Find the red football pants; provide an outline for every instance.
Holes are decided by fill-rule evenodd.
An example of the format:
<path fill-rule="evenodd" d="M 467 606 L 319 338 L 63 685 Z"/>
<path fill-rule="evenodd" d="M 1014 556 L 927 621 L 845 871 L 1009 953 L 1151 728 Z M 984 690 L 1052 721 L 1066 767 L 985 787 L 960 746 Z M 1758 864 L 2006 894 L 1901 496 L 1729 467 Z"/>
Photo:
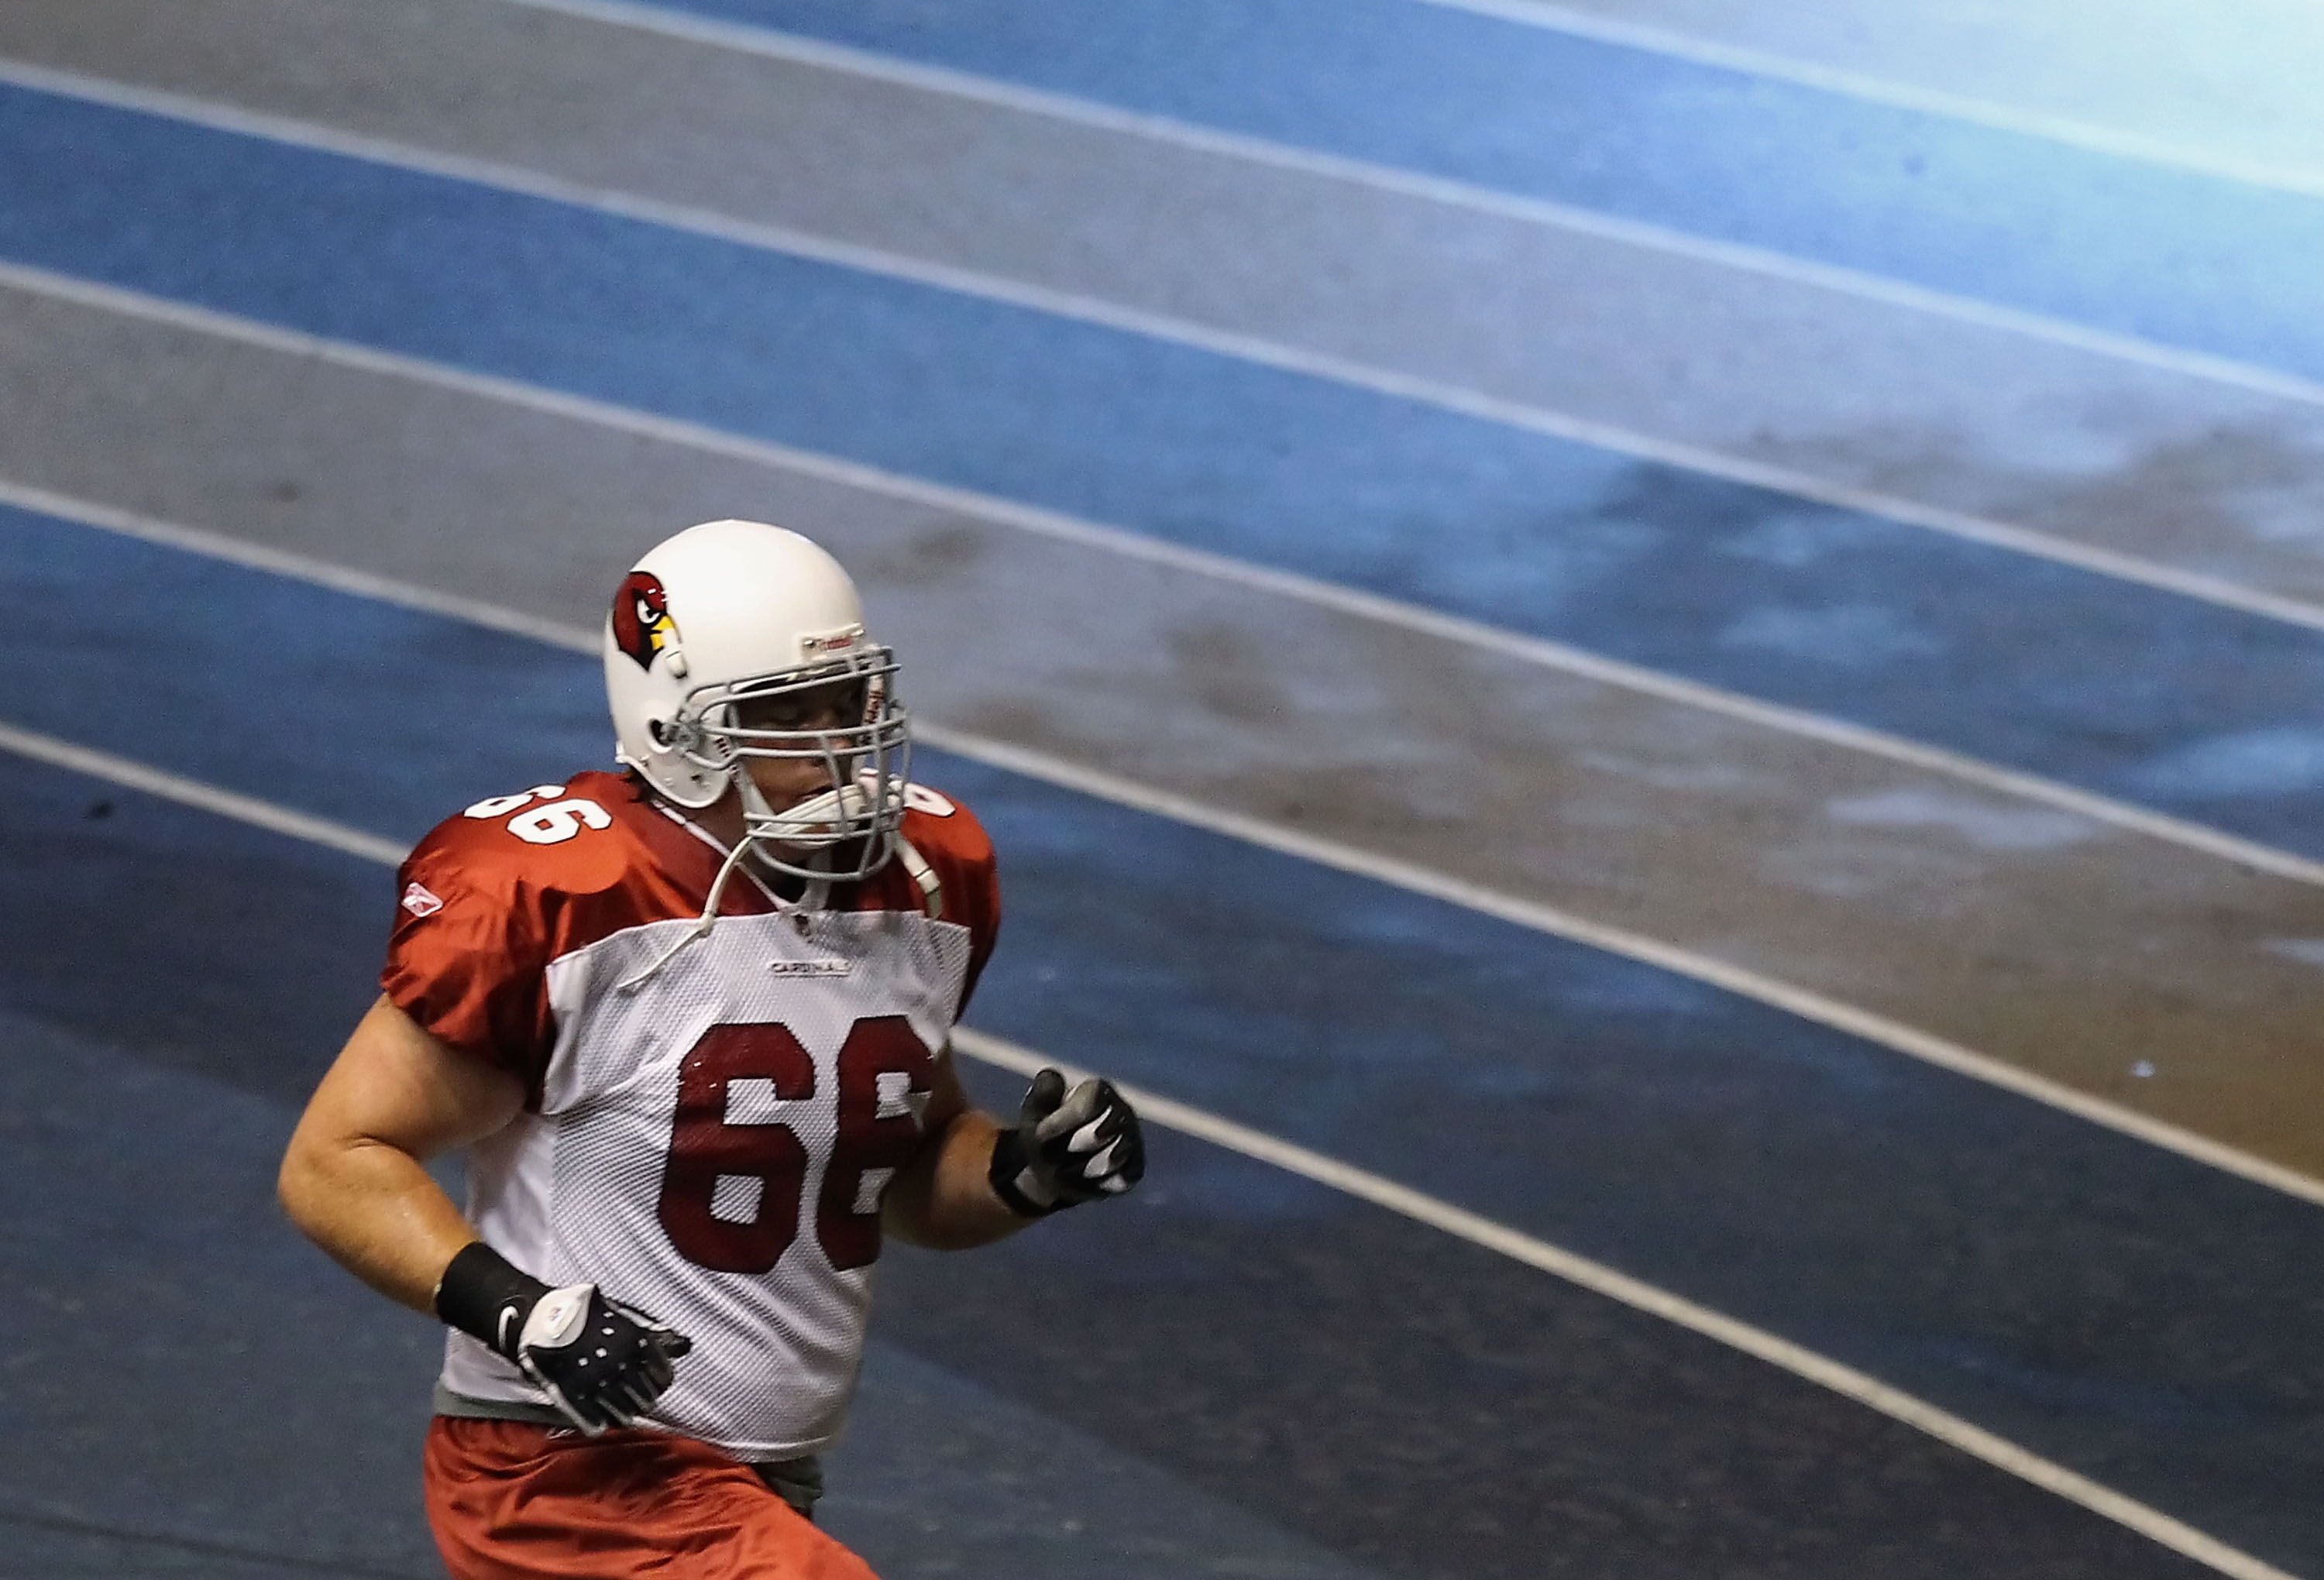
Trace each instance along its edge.
<path fill-rule="evenodd" d="M 878 1580 L 864 1562 L 789 1507 L 752 1469 L 698 1442 L 651 1431 L 616 1431 L 595 1439 L 530 1423 L 437 1417 L 430 1427 L 424 1456 L 424 1495 L 434 1538 L 454 1580 Z"/>

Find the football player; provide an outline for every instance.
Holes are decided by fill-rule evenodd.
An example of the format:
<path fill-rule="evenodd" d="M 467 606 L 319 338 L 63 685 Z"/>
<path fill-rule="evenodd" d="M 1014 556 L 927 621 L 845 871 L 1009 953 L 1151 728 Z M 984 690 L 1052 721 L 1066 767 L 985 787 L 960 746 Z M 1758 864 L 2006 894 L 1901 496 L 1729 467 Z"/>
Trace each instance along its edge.
<path fill-rule="evenodd" d="M 872 1266 L 885 1234 L 938 1248 L 988 1244 L 1048 1213 L 1130 1190 L 1144 1167 L 1138 1116 L 1110 1084 L 1041 1072 L 1010 1125 L 973 1110 L 955 1075 L 948 1036 L 992 948 L 1000 911 L 991 844 L 967 808 L 908 779 L 909 734 L 890 650 L 870 640 L 851 580 L 819 547 L 778 527 L 730 519 L 691 528 L 648 553 L 617 592 L 603 640 L 622 774 L 595 772 L 477 802 L 431 831 L 407 859 L 380 998 L 320 1083 L 281 1165 L 281 1200 L 306 1234 L 373 1287 L 449 1325 L 423 1467 L 428 1515 L 448 1568 L 462 1580 L 558 1575 L 868 1576 L 868 1568 L 810 1522 L 821 1451 L 839 1430 L 862 1358 Z M 456 1208 L 422 1167 L 439 1151 L 468 1148 L 468 1207 Z"/>

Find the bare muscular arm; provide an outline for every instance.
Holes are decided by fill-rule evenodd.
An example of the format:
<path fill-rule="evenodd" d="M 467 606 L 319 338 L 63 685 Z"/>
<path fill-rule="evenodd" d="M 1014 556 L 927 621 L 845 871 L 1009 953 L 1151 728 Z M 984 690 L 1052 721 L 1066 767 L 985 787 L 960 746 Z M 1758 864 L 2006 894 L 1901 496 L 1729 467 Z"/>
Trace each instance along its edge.
<path fill-rule="evenodd" d="M 451 1257 L 479 1236 L 423 1168 L 425 1159 L 499 1131 L 521 1112 L 524 1091 L 515 1078 L 456 1054 L 383 997 L 362 1020 L 311 1099 L 286 1151 L 278 1180 L 279 1198 L 294 1223 L 320 1247 L 370 1286 L 415 1310 L 433 1316 L 433 1293 Z"/>
<path fill-rule="evenodd" d="M 907 1243 L 938 1249 L 963 1249 L 995 1242 L 1032 1222 L 1010 1209 L 994 1193 L 987 1180 L 998 1127 L 991 1117 L 971 1107 L 957 1077 L 952 1055 L 937 1061 L 932 1093 L 923 1119 L 927 1141 L 913 1162 L 899 1172 L 886 1192 L 881 1213 L 883 1232 Z"/>

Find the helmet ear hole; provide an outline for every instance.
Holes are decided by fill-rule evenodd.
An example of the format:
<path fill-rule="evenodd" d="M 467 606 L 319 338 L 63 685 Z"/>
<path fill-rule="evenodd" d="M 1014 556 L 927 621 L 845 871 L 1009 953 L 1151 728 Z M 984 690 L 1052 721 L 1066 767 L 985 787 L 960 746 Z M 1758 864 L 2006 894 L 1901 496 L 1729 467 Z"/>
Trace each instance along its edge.
<path fill-rule="evenodd" d="M 647 731 L 654 745 L 660 749 L 669 749 L 671 742 L 668 721 L 659 718 L 653 718 L 647 721 Z"/>

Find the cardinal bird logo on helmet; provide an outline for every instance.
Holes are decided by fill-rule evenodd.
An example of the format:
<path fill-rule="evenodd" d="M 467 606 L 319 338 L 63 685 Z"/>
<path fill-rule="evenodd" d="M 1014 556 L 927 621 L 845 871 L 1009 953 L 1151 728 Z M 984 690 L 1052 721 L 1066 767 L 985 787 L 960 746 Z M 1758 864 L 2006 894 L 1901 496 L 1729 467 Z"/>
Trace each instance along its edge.
<path fill-rule="evenodd" d="M 666 589 L 656 576 L 645 571 L 632 571 L 625 580 L 613 602 L 611 616 L 612 633 L 617 647 L 642 668 L 650 669 L 656 653 L 677 641 L 677 629 L 669 612 Z"/>

